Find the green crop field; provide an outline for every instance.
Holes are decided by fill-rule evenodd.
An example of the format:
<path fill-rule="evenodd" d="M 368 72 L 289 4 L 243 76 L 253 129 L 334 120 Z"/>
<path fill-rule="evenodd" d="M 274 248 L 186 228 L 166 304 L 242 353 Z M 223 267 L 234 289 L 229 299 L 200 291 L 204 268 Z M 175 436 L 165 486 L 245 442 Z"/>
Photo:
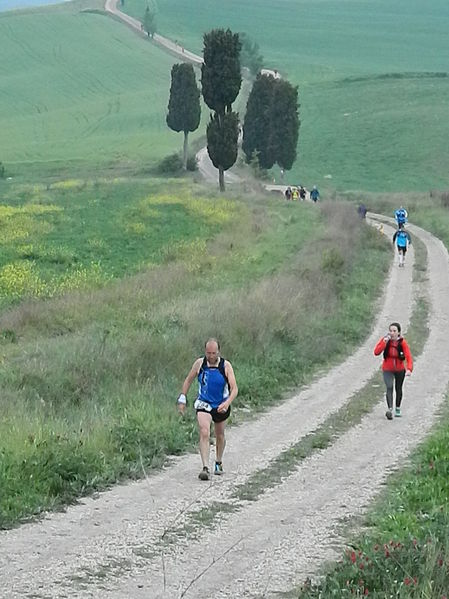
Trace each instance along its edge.
<path fill-rule="evenodd" d="M 203 32 L 215 27 L 229 27 L 236 31 L 245 31 L 259 43 L 267 67 L 276 68 L 300 88 L 302 126 L 300 131 L 299 158 L 291 173 L 291 181 L 342 189 L 406 191 L 448 186 L 449 139 L 449 54 L 447 50 L 447 32 L 449 28 L 449 4 L 444 0 L 411 0 L 386 1 L 343 0 L 256 0 L 251 2 L 204 0 L 201 4 L 179 0 L 160 0 L 158 18 L 159 32 L 200 53 Z M 141 19 L 146 4 L 146 0 L 125 0 L 125 10 Z"/>
<path fill-rule="evenodd" d="M 60 175 L 62 170 L 69 171 L 73 177 L 74 168 L 84 173 L 98 166 L 130 167 L 146 165 L 181 147 L 181 138 L 166 127 L 165 118 L 170 82 L 170 70 L 174 60 L 146 40 L 139 37 L 123 25 L 104 15 L 80 12 L 78 3 L 70 6 L 45 8 L 14 13 L 0 13 L 0 51 L 2 58 L 0 82 L 0 161 L 6 164 L 10 175 L 26 172 L 30 179 L 44 171 Z"/>

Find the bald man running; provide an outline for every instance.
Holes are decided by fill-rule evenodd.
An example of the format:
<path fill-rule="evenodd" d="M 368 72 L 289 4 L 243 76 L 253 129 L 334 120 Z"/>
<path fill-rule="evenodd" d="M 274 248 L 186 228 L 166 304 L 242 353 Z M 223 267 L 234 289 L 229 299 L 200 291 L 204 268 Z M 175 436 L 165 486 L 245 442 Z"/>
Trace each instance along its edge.
<path fill-rule="evenodd" d="M 194 379 L 198 379 L 199 387 L 198 396 L 194 404 L 197 416 L 200 437 L 199 446 L 202 463 L 202 469 L 199 475 L 200 480 L 209 480 L 210 424 L 214 422 L 216 445 L 216 459 L 213 473 L 220 476 L 223 472 L 222 458 L 225 447 L 225 425 L 231 411 L 231 403 L 237 397 L 238 391 L 232 364 L 220 356 L 220 345 L 216 339 L 212 338 L 205 343 L 205 356 L 197 359 L 194 363 L 182 386 L 182 391 L 177 401 L 179 411 L 184 414 L 187 402 L 186 397 L 189 389 Z"/>

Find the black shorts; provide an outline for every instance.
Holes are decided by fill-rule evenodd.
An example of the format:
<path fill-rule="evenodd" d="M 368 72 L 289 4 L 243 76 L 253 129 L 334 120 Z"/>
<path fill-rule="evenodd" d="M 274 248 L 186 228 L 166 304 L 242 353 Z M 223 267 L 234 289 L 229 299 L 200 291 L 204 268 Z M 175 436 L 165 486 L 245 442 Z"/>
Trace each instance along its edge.
<path fill-rule="evenodd" d="M 407 247 L 405 246 L 397 246 L 398 252 L 404 254 L 407 252 Z"/>
<path fill-rule="evenodd" d="M 225 412 L 218 412 L 218 408 L 213 408 L 210 411 L 206 409 L 202 408 L 196 410 L 197 413 L 202 412 L 206 413 L 211 415 L 213 423 L 217 423 L 222 422 L 228 419 L 230 415 L 231 411 L 231 407 L 229 406 L 228 410 Z"/>

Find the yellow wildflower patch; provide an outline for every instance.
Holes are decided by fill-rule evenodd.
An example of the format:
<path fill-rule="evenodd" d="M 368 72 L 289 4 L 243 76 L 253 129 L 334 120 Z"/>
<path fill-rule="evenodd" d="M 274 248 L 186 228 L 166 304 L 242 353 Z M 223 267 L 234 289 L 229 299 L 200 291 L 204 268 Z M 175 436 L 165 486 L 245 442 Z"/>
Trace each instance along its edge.
<path fill-rule="evenodd" d="M 52 289 L 53 293 L 64 293 L 70 291 L 92 288 L 102 285 L 112 278 L 104 273 L 98 263 L 93 262 L 87 267 L 83 267 L 81 266 L 65 275 L 62 278 L 53 280 Z"/>
<path fill-rule="evenodd" d="M 13 262 L 6 265 L 0 269 L 0 296 L 4 296 L 17 298 L 25 295 L 38 297 L 46 294 L 46 285 L 34 271 L 32 263 L 20 262 Z"/>
<path fill-rule="evenodd" d="M 52 225 L 44 220 L 32 218 L 46 213 L 61 212 L 62 208 L 52 205 L 28 204 L 18 207 L 0 205 L 0 244 L 7 244 L 13 241 L 24 240 L 35 235 L 44 235 L 51 231 Z"/>
<path fill-rule="evenodd" d="M 126 223 L 125 225 L 125 229 L 128 234 L 143 235 L 146 231 L 146 227 L 143 223 L 139 222 L 136 222 L 132 223 Z"/>
<path fill-rule="evenodd" d="M 195 216 L 199 217 L 208 224 L 215 225 L 226 224 L 237 212 L 237 205 L 235 201 L 224 199 L 216 199 L 196 198 L 188 191 L 182 192 L 177 195 L 169 195 L 165 194 L 149 196 L 141 200 L 138 205 L 140 216 L 145 217 L 150 216 L 151 212 L 151 207 L 167 205 L 179 205 Z"/>

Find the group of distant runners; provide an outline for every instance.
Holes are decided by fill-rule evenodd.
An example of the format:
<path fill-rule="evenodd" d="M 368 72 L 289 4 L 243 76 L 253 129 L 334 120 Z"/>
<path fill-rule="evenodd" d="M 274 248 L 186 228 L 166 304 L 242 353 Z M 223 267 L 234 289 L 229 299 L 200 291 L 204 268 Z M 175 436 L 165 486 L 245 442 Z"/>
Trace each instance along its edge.
<path fill-rule="evenodd" d="M 309 197 L 312 202 L 316 203 L 320 197 L 320 194 L 315 184 L 312 189 L 308 192 L 301 184 L 296 186 L 287 186 L 284 193 L 285 199 L 288 201 L 296 201 L 300 200 L 302 201 L 306 200 L 307 193 L 309 193 Z"/>
<path fill-rule="evenodd" d="M 199 357 L 194 363 L 182 386 L 177 402 L 179 412 L 184 415 L 186 411 L 188 391 L 196 378 L 198 385 L 198 390 L 193 406 L 195 410 L 199 431 L 199 448 L 202 464 L 199 479 L 205 481 L 210 480 L 210 429 L 213 422 L 216 442 L 213 473 L 220 476 L 224 473 L 222 459 L 226 444 L 225 435 L 226 424 L 231 412 L 231 405 L 239 393 L 232 364 L 220 356 L 220 345 L 217 339 L 211 337 L 205 344 L 204 356 Z M 400 418 L 403 393 L 403 385 L 405 378 L 411 375 L 413 368 L 413 359 L 409 346 L 401 333 L 401 326 L 399 322 L 392 322 L 389 326 L 388 332 L 378 341 L 374 349 L 374 354 L 383 356 L 382 369 L 386 392 L 387 411 L 385 415 L 388 420 L 393 420 L 393 415 Z M 393 236 L 393 243 L 396 247 L 399 257 L 399 267 L 404 268 L 406 251 L 411 241 L 409 233 L 404 229 L 408 219 L 407 211 L 402 206 L 394 212 L 397 228 Z M 364 219 L 368 209 L 362 204 L 358 209 L 359 215 Z"/>

